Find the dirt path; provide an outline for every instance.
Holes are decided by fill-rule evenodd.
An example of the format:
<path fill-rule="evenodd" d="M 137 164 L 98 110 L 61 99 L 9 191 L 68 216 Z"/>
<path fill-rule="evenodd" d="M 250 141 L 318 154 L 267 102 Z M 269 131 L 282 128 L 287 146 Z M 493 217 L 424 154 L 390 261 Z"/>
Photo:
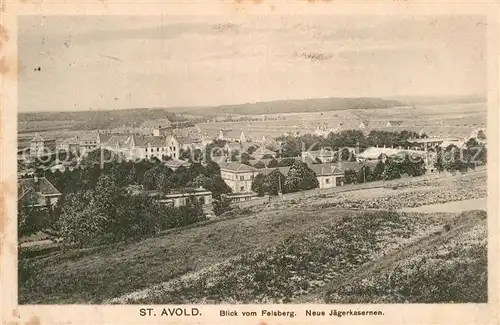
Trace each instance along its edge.
<path fill-rule="evenodd" d="M 458 224 L 453 225 L 449 232 L 443 229 L 430 235 L 420 239 L 378 260 L 371 262 L 340 277 L 339 278 L 307 295 L 302 297 L 293 303 L 325 303 L 325 298 L 329 293 L 334 292 L 341 287 L 357 282 L 372 274 L 380 272 L 393 266 L 400 261 L 412 256 L 421 251 L 427 250 L 436 247 L 466 230 L 471 228 L 480 222 L 487 222 L 475 217 L 475 218 L 458 220 Z"/>
<path fill-rule="evenodd" d="M 487 198 L 481 198 L 479 199 L 472 199 L 459 201 L 455 201 L 438 204 L 424 205 L 424 206 L 409 208 L 403 208 L 399 211 L 406 212 L 429 213 L 441 212 L 452 213 L 459 213 L 464 211 L 473 210 L 487 210 Z"/>

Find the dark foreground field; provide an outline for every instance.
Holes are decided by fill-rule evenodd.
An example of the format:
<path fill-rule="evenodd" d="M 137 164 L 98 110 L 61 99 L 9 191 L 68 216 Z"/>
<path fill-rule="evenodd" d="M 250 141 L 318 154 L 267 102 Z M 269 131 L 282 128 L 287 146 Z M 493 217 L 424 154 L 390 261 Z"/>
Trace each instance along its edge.
<path fill-rule="evenodd" d="M 451 214 L 404 214 L 384 211 L 364 212 L 335 209 L 325 209 L 318 211 L 302 211 L 288 209 L 280 211 L 263 211 L 254 215 L 231 219 L 179 231 L 137 243 L 114 245 L 91 250 L 67 251 L 48 256 L 20 261 L 19 304 L 104 303 L 274 303 L 327 301 L 338 302 L 402 302 L 486 301 L 486 234 L 476 229 L 485 229 L 485 212 L 466 212 L 459 216 Z M 364 270 L 363 277 L 353 285 L 333 290 L 330 284 L 349 280 L 357 270 Z M 427 287 L 426 292 L 418 296 L 406 288 L 423 282 Z M 415 284 L 408 275 L 416 275 L 420 270 L 427 270 L 428 282 L 421 275 Z M 375 290 L 379 282 L 383 283 L 389 275 L 394 286 Z M 435 247 L 441 245 L 450 251 L 446 254 L 437 256 Z M 463 246 L 460 237 L 478 244 L 469 249 Z M 440 269 L 435 267 L 439 257 L 444 264 L 441 272 L 431 272 Z M 453 289 L 454 297 L 436 293 Z M 396 255 L 409 247 L 415 253 Z M 468 273 L 463 277 L 453 275 L 464 270 Z M 385 260 L 384 268 L 372 264 Z M 457 245 L 447 244 L 452 238 Z"/>

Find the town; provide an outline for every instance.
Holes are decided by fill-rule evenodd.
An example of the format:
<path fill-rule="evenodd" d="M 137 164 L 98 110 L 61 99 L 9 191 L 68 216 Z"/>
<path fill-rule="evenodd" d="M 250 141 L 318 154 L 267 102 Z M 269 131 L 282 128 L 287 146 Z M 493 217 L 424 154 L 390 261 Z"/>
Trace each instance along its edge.
<path fill-rule="evenodd" d="M 281 15 L 243 16 L 140 16 L 22 17 L 19 28 L 18 58 L 24 68 L 18 75 L 17 154 L 17 224 L 18 279 L 17 304 L 111 304 L 160 305 L 219 304 L 227 317 L 236 309 L 222 306 L 236 304 L 412 304 L 488 303 L 488 223 L 493 203 L 490 172 L 494 159 L 495 128 L 490 127 L 491 86 L 486 83 L 486 20 L 479 16 L 406 18 L 387 15 L 362 17 Z M 266 317 L 318 316 L 322 308 L 308 308 L 308 316 L 285 308 L 263 308 Z M 206 314 L 204 309 L 172 308 L 168 314 Z M 379 315 L 380 311 L 369 308 L 352 312 Z M 324 314 L 340 317 L 346 313 L 328 309 Z M 136 313 L 155 314 L 148 307 Z"/>
<path fill-rule="evenodd" d="M 201 136 L 196 128 L 175 129 L 170 126 L 156 126 L 147 133 L 89 133 L 82 137 L 50 138 L 37 133 L 30 142 L 28 148 L 19 151 L 18 159 L 19 193 L 18 202 L 22 225 L 20 229 L 35 232 L 47 227 L 40 220 L 64 220 L 66 214 L 74 208 L 70 206 L 72 197 L 84 189 L 95 190 L 106 184 L 116 187 L 115 191 L 123 196 L 137 198 L 148 197 L 147 202 L 170 209 L 187 208 L 182 215 L 184 223 L 171 223 L 165 227 L 178 226 L 215 217 L 241 202 L 247 207 L 296 196 L 296 192 L 311 191 L 316 195 L 326 194 L 346 185 L 419 176 L 444 172 L 452 173 L 472 169 L 486 164 L 486 138 L 484 129 L 474 129 L 469 138 L 446 138 L 429 136 L 423 132 L 366 130 L 367 121 L 362 121 L 358 130 L 343 130 L 321 135 L 313 132 L 302 135 L 285 134 L 275 139 L 253 140 L 242 132 L 234 138 L 223 129 L 212 139 Z M 197 212 L 189 218 L 186 213 Z M 38 226 L 30 224 L 35 219 Z"/>

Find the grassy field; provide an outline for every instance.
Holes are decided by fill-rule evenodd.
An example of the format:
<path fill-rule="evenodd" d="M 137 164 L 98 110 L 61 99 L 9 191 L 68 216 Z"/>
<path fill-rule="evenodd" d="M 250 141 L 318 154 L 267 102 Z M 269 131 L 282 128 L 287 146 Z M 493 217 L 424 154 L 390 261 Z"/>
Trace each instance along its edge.
<path fill-rule="evenodd" d="M 241 254 L 265 249 L 292 235 L 313 231 L 325 224 L 354 213 L 342 210 L 304 213 L 294 211 L 266 211 L 250 216 L 222 221 L 204 226 L 197 227 L 146 240 L 136 243 L 113 245 L 97 249 L 70 251 L 49 256 L 22 261 L 20 267 L 20 279 L 19 302 L 23 304 L 28 303 L 97 303 L 174 278 L 183 274 L 203 268 Z"/>
<path fill-rule="evenodd" d="M 399 209 L 405 206 L 423 205 L 444 201 L 456 201 L 462 198 L 486 197 L 486 173 L 478 172 L 459 177 L 427 180 L 412 184 L 353 191 L 293 202 L 256 206 L 248 210 L 238 211 L 224 219 L 168 232 L 157 237 L 134 243 L 124 243 L 83 250 L 68 250 L 40 257 L 21 260 L 19 298 L 20 304 L 39 303 L 50 304 L 120 302 L 136 303 L 211 302 L 283 302 L 308 296 L 337 278 L 348 275 L 344 273 L 398 251 L 441 229 L 453 219 L 456 214 L 446 213 L 409 213 L 377 211 L 381 208 Z M 458 236 L 461 230 L 454 230 Z M 350 293 L 345 293 L 348 301 Z"/>
<path fill-rule="evenodd" d="M 153 303 L 157 304 L 176 303 L 288 303 L 332 281 L 346 272 L 355 269 L 372 260 L 381 258 L 387 253 L 405 246 L 405 244 L 439 229 L 444 219 L 384 212 L 373 212 L 361 214 L 349 214 L 314 231 L 293 236 L 280 241 L 276 246 L 256 252 L 251 252 L 187 275 L 140 292 L 136 292 L 112 301 L 119 303 Z"/>
<path fill-rule="evenodd" d="M 325 303 L 473 303 L 484 303 L 488 302 L 487 287 L 487 228 L 486 213 L 475 212 L 461 215 L 468 219 L 459 220 L 448 228 L 446 232 L 438 234 L 423 243 L 408 247 L 404 251 L 388 256 L 365 266 L 363 270 L 357 270 L 355 274 L 350 274 L 339 281 L 342 285 L 323 289 L 325 299 L 318 301 Z"/>

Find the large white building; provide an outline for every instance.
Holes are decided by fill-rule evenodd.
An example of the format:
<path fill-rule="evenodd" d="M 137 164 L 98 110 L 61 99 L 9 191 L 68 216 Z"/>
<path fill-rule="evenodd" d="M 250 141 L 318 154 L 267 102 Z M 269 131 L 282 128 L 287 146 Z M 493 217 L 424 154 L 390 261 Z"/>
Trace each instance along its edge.
<path fill-rule="evenodd" d="M 104 142 L 100 144 L 102 148 L 123 154 L 128 159 L 150 159 L 154 157 L 161 160 L 163 156 L 174 158 L 174 159 L 179 158 L 179 144 L 175 137 L 171 135 L 167 136 L 156 136 L 134 135 L 112 135 L 107 139 L 103 138 Z"/>

